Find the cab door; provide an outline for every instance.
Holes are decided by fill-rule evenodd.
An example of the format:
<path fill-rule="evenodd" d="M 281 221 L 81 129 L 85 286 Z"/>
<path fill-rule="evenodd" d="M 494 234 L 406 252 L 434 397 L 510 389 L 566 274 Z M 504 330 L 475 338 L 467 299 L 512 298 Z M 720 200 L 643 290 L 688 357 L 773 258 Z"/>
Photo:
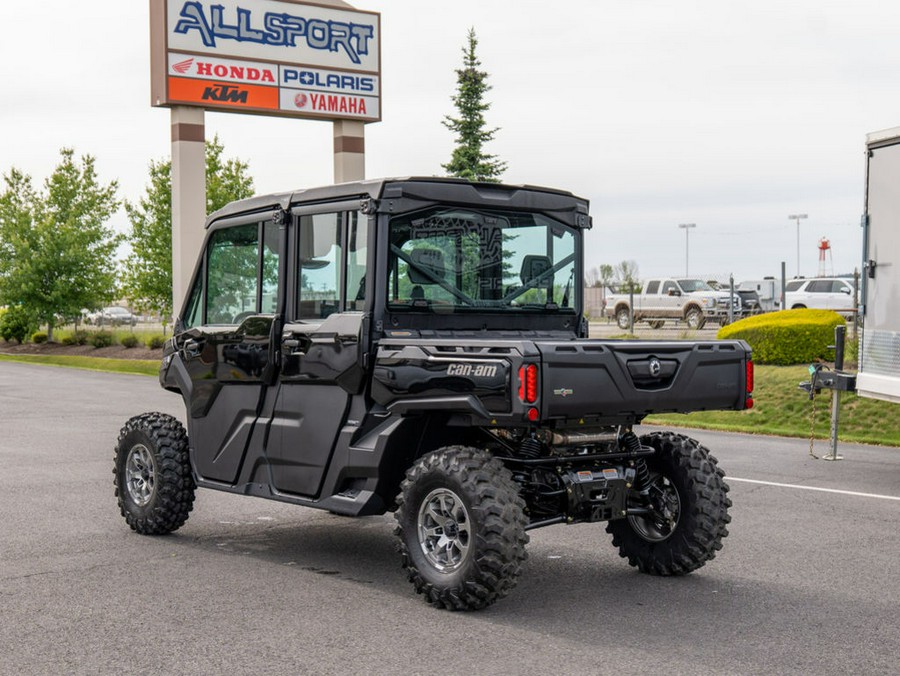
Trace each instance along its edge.
<path fill-rule="evenodd" d="M 294 211 L 290 247 L 292 259 L 287 285 L 290 290 L 286 321 L 279 337 L 281 367 L 266 447 L 273 485 L 278 492 L 319 498 L 338 437 L 345 422 L 352 397 L 360 393 L 364 382 L 364 358 L 368 338 L 367 329 L 366 297 L 373 280 L 366 281 L 369 222 L 357 212 L 359 201 L 346 204 L 299 208 Z"/>
<path fill-rule="evenodd" d="M 254 216 L 217 224 L 208 236 L 205 250 L 182 321 L 187 328 L 177 338 L 187 381 L 181 388 L 188 407 L 188 429 L 196 472 L 200 479 L 230 484 L 237 481 L 268 385 L 273 381 L 274 356 L 273 339 L 281 323 L 277 319 L 279 270 L 284 230 L 271 219 Z"/>

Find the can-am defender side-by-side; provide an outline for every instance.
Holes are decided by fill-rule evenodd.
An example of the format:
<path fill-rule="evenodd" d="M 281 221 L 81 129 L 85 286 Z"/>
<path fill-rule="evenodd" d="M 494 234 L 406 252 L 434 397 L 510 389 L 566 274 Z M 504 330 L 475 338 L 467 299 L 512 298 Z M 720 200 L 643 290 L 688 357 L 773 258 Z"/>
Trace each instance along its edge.
<path fill-rule="evenodd" d="M 650 413 L 750 408 L 753 378 L 750 350 L 744 341 L 590 341 L 582 311 L 583 233 L 590 225 L 587 202 L 564 191 L 428 178 L 358 182 L 238 201 L 209 217 L 204 248 L 161 364 L 160 383 L 185 400 L 187 428 L 170 416 L 152 412 L 130 419 L 120 433 L 115 455 L 115 484 L 120 510 L 131 528 L 146 535 L 172 532 L 187 522 L 196 486 L 284 501 L 355 517 L 394 511 L 402 564 L 417 591 L 436 607 L 480 609 L 509 593 L 519 576 L 530 529 L 556 524 L 603 522 L 620 554 L 643 573 L 680 576 L 701 567 L 721 549 L 731 506 L 724 474 L 709 451 L 696 441 L 670 431 L 640 435 L 634 428 Z"/>

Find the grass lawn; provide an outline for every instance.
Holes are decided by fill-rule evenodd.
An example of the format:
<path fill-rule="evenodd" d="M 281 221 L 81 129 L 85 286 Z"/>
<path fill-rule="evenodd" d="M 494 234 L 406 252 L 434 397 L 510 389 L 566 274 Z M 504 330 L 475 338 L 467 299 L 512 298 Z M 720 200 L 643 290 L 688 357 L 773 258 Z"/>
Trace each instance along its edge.
<path fill-rule="evenodd" d="M 705 429 L 808 438 L 810 434 L 812 405 L 806 392 L 798 388 L 799 382 L 810 380 L 807 366 L 758 366 L 755 370 L 754 408 L 747 411 L 716 411 L 648 416 L 646 423 L 692 427 Z M 860 398 L 854 394 L 841 393 L 839 440 L 844 441 L 900 446 L 900 418 L 896 404 L 877 400 Z M 830 439 L 831 390 L 824 390 L 815 399 L 815 435 L 817 439 Z"/>
<path fill-rule="evenodd" d="M 118 359 L 68 355 L 34 355 L 24 354 L 8 355 L 0 354 L 0 361 L 8 361 L 68 367 L 100 371 L 144 375 L 158 375 L 160 364 L 160 360 Z"/>

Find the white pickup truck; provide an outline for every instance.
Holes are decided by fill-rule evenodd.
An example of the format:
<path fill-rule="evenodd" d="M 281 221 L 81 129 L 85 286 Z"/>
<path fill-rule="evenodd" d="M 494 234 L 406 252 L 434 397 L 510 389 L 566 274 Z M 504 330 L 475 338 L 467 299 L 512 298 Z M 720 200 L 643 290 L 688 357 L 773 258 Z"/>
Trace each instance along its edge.
<path fill-rule="evenodd" d="M 710 319 L 725 325 L 729 319 L 729 304 L 734 303 L 732 317 L 736 318 L 741 316 L 741 304 L 739 296 L 733 296 L 727 291 L 714 290 L 705 281 L 698 279 L 655 278 L 646 281 L 640 293 L 634 293 L 633 322 L 647 321 L 652 328 L 660 328 L 666 320 L 684 321 L 689 329 L 699 329 Z M 607 316 L 615 319 L 621 329 L 629 329 L 630 302 L 631 294 L 619 293 L 607 296 Z"/>

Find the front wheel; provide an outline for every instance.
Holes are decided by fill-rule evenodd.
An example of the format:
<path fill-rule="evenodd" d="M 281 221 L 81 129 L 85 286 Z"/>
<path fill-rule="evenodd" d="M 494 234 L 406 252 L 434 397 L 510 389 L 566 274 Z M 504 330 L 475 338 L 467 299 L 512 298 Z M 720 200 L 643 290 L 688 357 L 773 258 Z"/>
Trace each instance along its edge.
<path fill-rule="evenodd" d="M 698 308 L 693 307 L 688 310 L 685 316 L 685 320 L 690 330 L 698 330 L 702 328 L 706 321 L 702 311 Z"/>
<path fill-rule="evenodd" d="M 145 413 L 129 420 L 120 432 L 114 458 L 115 492 L 121 514 L 132 529 L 141 534 L 162 534 L 174 531 L 185 523 L 193 506 L 195 485 L 190 466 L 187 434 L 179 421 L 171 416 L 160 413 Z"/>
<path fill-rule="evenodd" d="M 641 437 L 641 445 L 652 447 L 657 452 L 646 460 L 649 472 L 647 484 L 628 503 L 633 513 L 626 518 L 608 522 L 607 529 L 621 556 L 643 573 L 664 576 L 683 575 L 699 568 L 712 559 L 722 547 L 722 539 L 728 535 L 727 525 L 730 521 L 728 510 L 732 503 L 727 495 L 729 488 L 724 479 L 724 472 L 717 467 L 717 462 L 707 449 L 694 440 L 678 434 L 662 432 Z"/>
<path fill-rule="evenodd" d="M 455 610 L 473 610 L 486 607 L 507 594 L 515 585 L 526 556 L 525 506 L 510 473 L 498 459 L 483 451 L 471 447 L 455 446 L 439 449 L 420 458 L 408 471 L 397 500 L 396 528 L 403 565 L 417 592 L 422 593 L 427 601 L 437 607 Z"/>

